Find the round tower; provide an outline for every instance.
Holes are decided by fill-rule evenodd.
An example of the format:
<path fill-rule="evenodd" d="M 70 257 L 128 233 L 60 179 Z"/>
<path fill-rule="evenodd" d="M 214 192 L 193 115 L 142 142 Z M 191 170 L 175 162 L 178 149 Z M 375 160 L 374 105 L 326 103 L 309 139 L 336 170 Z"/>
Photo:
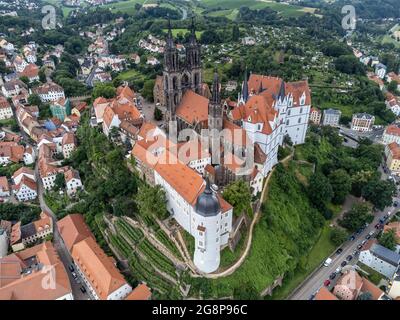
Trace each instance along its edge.
<path fill-rule="evenodd" d="M 194 222 L 195 236 L 195 244 L 194 263 L 199 270 L 205 273 L 210 273 L 215 271 L 218 269 L 220 262 L 220 231 L 221 209 L 219 201 L 214 191 L 211 189 L 209 180 L 207 179 L 206 187 L 204 191 L 197 199 L 195 207 L 195 218 Z"/>

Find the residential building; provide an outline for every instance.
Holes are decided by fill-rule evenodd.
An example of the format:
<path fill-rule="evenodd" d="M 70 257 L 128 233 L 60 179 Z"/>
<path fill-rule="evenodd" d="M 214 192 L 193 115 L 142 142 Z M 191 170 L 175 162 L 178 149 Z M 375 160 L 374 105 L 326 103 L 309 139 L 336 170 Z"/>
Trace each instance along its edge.
<path fill-rule="evenodd" d="M 116 267 L 111 257 L 106 256 L 102 250 L 91 236 L 73 245 L 71 254 L 77 271 L 83 279 L 92 296 L 99 300 L 122 300 L 131 293 L 132 289 L 130 285 L 126 281 Z"/>
<path fill-rule="evenodd" d="M 397 83 L 397 90 L 399 90 L 400 92 L 400 76 L 393 72 L 391 72 L 387 74 L 386 79 L 388 83 L 389 81 L 389 83 L 393 81 Z"/>
<path fill-rule="evenodd" d="M 0 262 L 2 258 L 6 256 L 8 252 L 8 248 L 9 242 L 7 231 L 0 226 Z M 1 271 L 0 274 L 1 276 Z M 1 281 L 0 283 L 1 285 Z"/>
<path fill-rule="evenodd" d="M 375 73 L 380 79 L 384 79 L 386 75 L 387 69 L 387 68 L 384 64 L 380 63 L 378 63 L 375 67 Z"/>
<path fill-rule="evenodd" d="M 10 104 L 6 98 L 2 96 L 0 96 L 0 120 L 3 120 L 8 119 L 13 117 L 13 112 Z"/>
<path fill-rule="evenodd" d="M 361 251 L 359 257 L 359 261 L 364 264 L 383 275 L 388 279 L 392 279 L 394 275 L 397 271 L 399 267 L 400 261 L 400 254 L 386 248 L 376 243 L 376 241 L 370 240 L 364 247 Z"/>
<path fill-rule="evenodd" d="M 71 105 L 69 99 L 67 99 L 61 98 L 56 101 L 52 102 L 50 105 L 50 109 L 53 117 L 55 117 L 60 120 L 64 121 L 66 117 L 71 115 Z"/>
<path fill-rule="evenodd" d="M 386 95 L 385 103 L 387 108 L 391 110 L 397 117 L 400 116 L 400 104 L 399 97 L 394 96 L 394 95 L 389 92 L 387 92 Z"/>
<path fill-rule="evenodd" d="M 341 118 L 341 112 L 340 110 L 332 109 L 327 109 L 323 111 L 323 120 L 322 124 L 325 126 L 332 126 L 336 127 L 339 126 L 340 116 Z"/>
<path fill-rule="evenodd" d="M 19 184 L 24 176 L 34 181 L 36 181 L 35 173 L 34 170 L 31 169 L 26 167 L 22 167 L 13 173 L 12 179 L 15 185 Z"/>
<path fill-rule="evenodd" d="M 0 176 L 0 197 L 1 199 L 5 198 L 10 197 L 10 188 L 8 180 L 6 176 L 2 176 L 1 178 Z"/>
<path fill-rule="evenodd" d="M 65 159 L 69 158 L 74 150 L 76 149 L 77 145 L 76 139 L 74 134 L 70 132 L 68 132 L 64 134 L 62 140 L 62 152 Z"/>
<path fill-rule="evenodd" d="M 390 171 L 394 174 L 400 174 L 400 145 L 395 142 L 393 142 L 385 146 L 386 165 Z"/>
<path fill-rule="evenodd" d="M 372 129 L 375 119 L 375 117 L 369 114 L 365 113 L 358 113 L 353 115 L 351 125 L 351 130 L 357 131 L 364 132 L 372 131 Z"/>
<path fill-rule="evenodd" d="M 382 142 L 385 144 L 389 144 L 393 142 L 395 142 L 398 144 L 400 144 L 400 126 L 396 124 L 392 124 L 387 127 L 386 128 L 383 134 L 382 138 Z"/>
<path fill-rule="evenodd" d="M 311 123 L 318 125 L 321 123 L 322 114 L 321 112 L 318 108 L 312 107 L 311 110 L 310 115 L 310 119 L 309 117 Z"/>
<path fill-rule="evenodd" d="M 0 165 L 6 165 L 12 162 L 17 163 L 23 161 L 24 152 L 25 150 L 24 146 L 20 145 L 15 142 L 0 142 Z"/>
<path fill-rule="evenodd" d="M 163 81 L 163 77 L 158 75 L 156 78 L 155 85 L 153 89 L 153 95 L 156 105 L 159 104 L 159 105 L 164 107 L 165 106 L 164 91 Z"/>
<path fill-rule="evenodd" d="M 40 215 L 40 219 L 25 225 L 21 225 L 21 222 L 15 223 L 12 227 L 10 239 L 10 244 L 14 252 L 19 251 L 25 249 L 25 247 L 35 243 L 40 239 L 44 239 L 49 235 L 53 234 L 53 222 L 51 218 L 48 213 L 42 212 Z"/>
<path fill-rule="evenodd" d="M 27 89 L 26 85 L 21 80 L 17 79 L 16 80 L 12 80 L 8 82 L 5 82 L 2 87 L 2 92 L 3 94 L 6 98 L 10 98 L 18 95 L 23 91 L 21 90 Z"/>
<path fill-rule="evenodd" d="M 63 88 L 57 84 L 53 83 L 47 83 L 39 87 L 34 90 L 34 93 L 38 94 L 42 102 L 54 102 L 59 100 L 60 99 L 65 99 L 65 94 Z"/>
<path fill-rule="evenodd" d="M 64 174 L 66 185 L 67 195 L 71 196 L 75 195 L 77 191 L 83 189 L 83 185 L 78 171 L 73 169 L 67 170 Z"/>
<path fill-rule="evenodd" d="M 8 267 L 0 268 L 0 300 L 73 300 L 72 289 L 64 266 L 51 242 L 49 241 L 43 243 L 16 253 L 11 254 L 0 259 L 0 265 Z M 49 276 L 54 281 L 51 286 L 44 286 L 43 284 L 48 282 Z"/>
<path fill-rule="evenodd" d="M 18 184 L 14 185 L 13 188 L 14 194 L 18 201 L 28 201 L 33 200 L 37 198 L 37 185 L 35 181 L 25 176 L 23 176 Z"/>

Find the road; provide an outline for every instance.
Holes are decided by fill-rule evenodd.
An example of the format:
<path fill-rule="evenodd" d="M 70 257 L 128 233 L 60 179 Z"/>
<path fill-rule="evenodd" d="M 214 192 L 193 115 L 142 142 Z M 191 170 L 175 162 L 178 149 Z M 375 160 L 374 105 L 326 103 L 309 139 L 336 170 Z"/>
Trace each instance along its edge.
<path fill-rule="evenodd" d="M 329 257 L 331 257 L 333 261 L 328 267 L 321 266 L 309 279 L 304 282 L 300 288 L 289 297 L 290 300 L 309 300 L 311 296 L 317 292 L 324 284 L 325 280 L 329 279 L 329 277 L 340 265 L 344 261 L 348 255 L 353 255 L 353 253 L 370 232 L 373 231 L 377 234 L 375 226 L 379 221 L 379 219 L 389 212 L 389 211 L 393 213 L 396 208 L 392 207 L 388 207 L 383 211 L 376 212 L 374 220 L 363 232 L 356 236 L 354 241 L 349 240 L 342 246 L 343 252 L 339 255 L 335 253 Z M 356 264 L 357 258 L 352 257 L 351 264 Z M 332 289 L 336 281 L 332 281 L 328 289 Z M 392 200 L 399 202 L 400 198 L 395 198 Z"/>
<path fill-rule="evenodd" d="M 87 292 L 82 294 L 80 287 L 84 285 L 82 279 L 75 280 L 69 267 L 73 264 L 72 258 L 62 238 L 57 225 L 57 218 L 51 209 L 47 205 L 44 199 L 44 190 L 42 182 L 39 174 L 38 165 L 38 160 L 35 165 L 35 174 L 37 182 L 38 190 L 38 196 L 41 210 L 47 213 L 51 216 L 53 224 L 53 244 L 66 270 L 71 286 L 73 295 L 75 300 L 89 300 L 90 298 Z"/>

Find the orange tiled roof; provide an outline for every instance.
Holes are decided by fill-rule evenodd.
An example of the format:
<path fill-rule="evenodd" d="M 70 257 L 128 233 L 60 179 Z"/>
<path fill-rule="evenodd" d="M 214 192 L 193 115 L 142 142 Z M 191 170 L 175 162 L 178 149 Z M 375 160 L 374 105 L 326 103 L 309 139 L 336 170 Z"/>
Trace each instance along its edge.
<path fill-rule="evenodd" d="M 150 300 L 151 296 L 151 292 L 149 288 L 144 284 L 140 284 L 124 299 L 127 300 Z"/>
<path fill-rule="evenodd" d="M 64 266 L 51 242 L 48 241 L 28 249 L 10 255 L 0 259 L 0 262 L 9 262 L 1 266 L 7 265 L 7 268 L 2 267 L 0 271 L 0 300 L 52 300 L 60 298 L 72 292 L 69 280 Z M 38 263 L 47 268 L 47 272 L 43 272 L 43 270 L 33 271 L 29 274 L 21 275 L 22 269 L 27 267 L 24 260 L 35 256 Z M 55 280 L 54 287 L 46 287 L 42 284 L 48 282 L 49 273 L 54 275 L 53 280 Z M 7 278 L 8 280 L 1 280 Z"/>
<path fill-rule="evenodd" d="M 209 100 L 206 98 L 196 93 L 191 90 L 187 90 L 183 96 L 181 101 L 176 111 L 176 115 L 184 120 L 188 123 L 191 124 L 200 122 L 204 122 L 208 121 L 208 108 Z"/>
<path fill-rule="evenodd" d="M 391 142 L 393 143 L 388 144 L 388 147 L 392 156 L 393 159 L 400 160 L 400 146 L 395 142 Z"/>
<path fill-rule="evenodd" d="M 89 237 L 94 238 L 92 233 L 86 223 L 85 223 L 83 215 L 79 214 L 69 214 L 62 219 L 57 222 L 57 225 L 60 232 L 62 238 L 65 243 L 67 248 L 70 252 L 75 244 Z"/>
<path fill-rule="evenodd" d="M 391 124 L 393 125 L 390 125 L 386 128 L 385 133 L 385 134 L 392 135 L 400 136 L 400 127 L 395 124 Z"/>
<path fill-rule="evenodd" d="M 362 281 L 363 283 L 361 289 L 362 292 L 367 292 L 371 293 L 373 300 L 378 300 L 384 293 L 384 292 L 366 278 L 362 277 Z"/>
<path fill-rule="evenodd" d="M 339 299 L 326 288 L 325 287 L 321 287 L 317 294 L 316 293 L 315 300 L 321 301 L 322 300 L 337 300 Z"/>
<path fill-rule="evenodd" d="M 9 191 L 9 184 L 6 176 L 2 176 L 1 178 L 0 176 L 0 187 L 2 190 L 2 192 L 6 192 Z"/>
<path fill-rule="evenodd" d="M 114 265 L 110 257 L 106 256 L 102 249 L 98 245 L 93 238 L 87 236 L 87 238 L 75 244 L 72 249 L 72 256 L 75 262 L 84 273 L 86 278 L 91 284 L 91 285 L 101 300 L 106 300 L 109 295 L 127 283 L 119 271 Z"/>

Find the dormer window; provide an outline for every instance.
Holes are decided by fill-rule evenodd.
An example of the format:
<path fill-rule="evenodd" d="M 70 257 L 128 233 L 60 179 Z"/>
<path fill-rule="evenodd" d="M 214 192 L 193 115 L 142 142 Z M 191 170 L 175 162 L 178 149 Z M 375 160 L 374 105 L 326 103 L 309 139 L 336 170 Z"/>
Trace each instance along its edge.
<path fill-rule="evenodd" d="M 248 117 L 248 122 L 251 122 L 251 116 Z"/>
<path fill-rule="evenodd" d="M 304 91 L 302 95 L 300 98 L 300 105 L 304 105 L 305 104 L 306 96 Z"/>

